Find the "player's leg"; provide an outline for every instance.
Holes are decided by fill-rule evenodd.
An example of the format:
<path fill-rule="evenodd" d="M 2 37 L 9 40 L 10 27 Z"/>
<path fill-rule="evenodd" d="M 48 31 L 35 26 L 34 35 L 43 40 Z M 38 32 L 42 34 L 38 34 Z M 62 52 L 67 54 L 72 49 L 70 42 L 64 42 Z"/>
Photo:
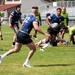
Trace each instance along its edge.
<path fill-rule="evenodd" d="M 31 67 L 29 63 L 29 61 L 33 55 L 36 50 L 35 44 L 32 42 L 28 44 L 25 45 L 28 46 L 30 50 L 28 54 L 27 58 L 23 65 L 23 66 L 30 67 Z"/>
<path fill-rule="evenodd" d="M 12 49 L 11 49 L 2 55 L 0 57 L 0 65 L 2 60 L 3 59 L 7 56 L 11 54 L 19 52 L 22 46 L 22 44 L 21 43 L 17 43 L 16 41 L 15 47 Z"/>
<path fill-rule="evenodd" d="M 1 25 L 0 26 L 0 40 L 3 40 L 2 36 Z"/>
<path fill-rule="evenodd" d="M 17 25 L 16 23 L 13 27 L 14 33 L 12 46 L 13 48 L 15 45 L 17 34 L 19 31 L 18 23 Z"/>
<path fill-rule="evenodd" d="M 74 35 L 70 35 L 70 39 L 72 42 L 72 44 L 75 44 L 74 37 Z"/>

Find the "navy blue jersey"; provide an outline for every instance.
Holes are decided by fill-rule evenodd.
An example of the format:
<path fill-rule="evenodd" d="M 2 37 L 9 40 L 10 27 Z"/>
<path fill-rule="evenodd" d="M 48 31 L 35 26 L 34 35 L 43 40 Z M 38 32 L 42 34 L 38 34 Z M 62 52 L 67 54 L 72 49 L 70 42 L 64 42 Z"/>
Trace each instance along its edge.
<path fill-rule="evenodd" d="M 11 21 L 11 25 L 12 24 L 18 23 L 18 22 L 21 17 L 21 12 L 17 12 L 15 9 L 14 11 L 12 11 L 11 15 L 13 16 Z"/>
<path fill-rule="evenodd" d="M 61 16 L 57 16 L 56 14 L 52 14 L 50 17 L 50 22 L 51 24 L 56 23 L 60 24 L 60 23 L 64 21 L 64 18 Z"/>
<path fill-rule="evenodd" d="M 29 34 L 31 31 L 33 27 L 33 22 L 37 22 L 38 24 L 38 22 L 34 15 L 31 14 L 29 15 L 24 19 L 23 26 L 21 30 L 22 31 L 25 33 Z"/>

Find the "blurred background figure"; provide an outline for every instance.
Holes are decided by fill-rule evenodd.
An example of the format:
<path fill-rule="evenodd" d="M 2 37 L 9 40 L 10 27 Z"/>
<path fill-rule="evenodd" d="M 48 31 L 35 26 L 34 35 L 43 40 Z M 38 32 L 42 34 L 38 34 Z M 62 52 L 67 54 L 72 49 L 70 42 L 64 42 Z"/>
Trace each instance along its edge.
<path fill-rule="evenodd" d="M 65 27 L 68 26 L 69 19 L 68 14 L 66 11 L 66 7 L 62 7 L 61 17 L 62 15 L 64 18 L 64 25 Z M 65 33 L 63 29 L 62 32 L 59 34 L 61 34 L 60 37 L 62 40 L 64 37 L 64 35 Z"/>
<path fill-rule="evenodd" d="M 3 40 L 2 33 L 1 26 L 2 21 L 3 23 L 3 17 L 1 16 L 3 16 L 1 12 L 0 13 L 0 40 Z"/>
<path fill-rule="evenodd" d="M 18 7 L 17 5 L 16 10 L 13 10 L 9 17 L 9 27 L 13 29 L 14 33 L 13 41 L 12 46 L 13 48 L 15 46 L 16 38 L 16 34 L 17 34 L 19 30 L 19 26 L 18 22 L 19 20 L 22 25 L 21 12 L 20 11 L 21 7 L 19 5 Z"/>
<path fill-rule="evenodd" d="M 69 16 L 68 18 L 68 13 L 66 11 L 66 7 L 62 7 L 61 17 L 62 15 L 64 18 L 64 25 L 67 26 L 68 26 Z"/>

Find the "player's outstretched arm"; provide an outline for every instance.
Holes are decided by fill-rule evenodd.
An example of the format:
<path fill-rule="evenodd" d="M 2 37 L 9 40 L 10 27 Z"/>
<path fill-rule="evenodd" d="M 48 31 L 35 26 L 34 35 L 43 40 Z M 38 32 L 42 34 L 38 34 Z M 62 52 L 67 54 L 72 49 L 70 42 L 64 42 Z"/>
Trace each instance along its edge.
<path fill-rule="evenodd" d="M 39 27 L 37 22 L 34 22 L 33 25 L 34 29 L 38 31 L 40 33 L 46 36 L 46 37 L 50 37 L 50 34 L 44 33 Z"/>

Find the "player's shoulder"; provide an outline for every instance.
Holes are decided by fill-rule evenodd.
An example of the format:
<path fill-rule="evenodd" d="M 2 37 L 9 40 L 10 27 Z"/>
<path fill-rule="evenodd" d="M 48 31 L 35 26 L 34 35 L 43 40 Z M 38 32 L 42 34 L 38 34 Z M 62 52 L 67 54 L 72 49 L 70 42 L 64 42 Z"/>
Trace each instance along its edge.
<path fill-rule="evenodd" d="M 14 15 L 16 12 L 14 9 L 11 13 L 11 15 Z"/>
<path fill-rule="evenodd" d="M 16 10 L 13 10 L 12 13 L 16 13 Z"/>
<path fill-rule="evenodd" d="M 53 13 L 52 12 L 51 17 L 55 17 L 57 15 Z"/>

